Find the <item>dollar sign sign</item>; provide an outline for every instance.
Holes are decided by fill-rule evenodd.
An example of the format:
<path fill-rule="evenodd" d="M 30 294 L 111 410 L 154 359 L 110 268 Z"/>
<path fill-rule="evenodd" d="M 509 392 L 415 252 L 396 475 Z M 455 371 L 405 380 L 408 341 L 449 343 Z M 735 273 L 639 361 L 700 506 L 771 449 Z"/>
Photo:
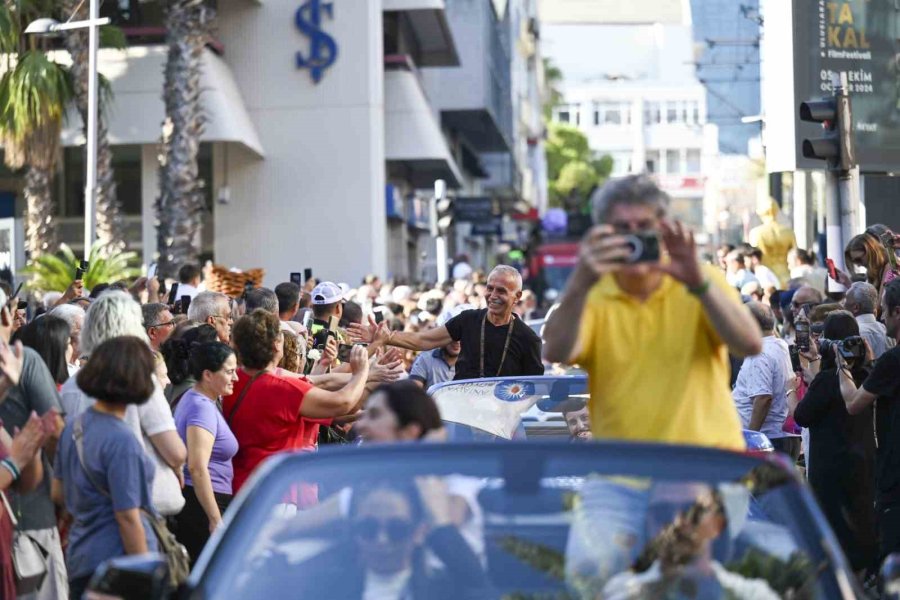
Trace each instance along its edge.
<path fill-rule="evenodd" d="M 309 57 L 305 59 L 301 52 L 297 52 L 296 58 L 298 68 L 309 68 L 312 79 L 316 84 L 320 81 L 326 69 L 334 63 L 338 52 L 336 43 L 333 37 L 322 31 L 321 27 L 322 13 L 326 13 L 329 18 L 333 18 L 333 3 L 324 3 L 320 0 L 310 0 L 296 10 L 295 20 L 297 28 L 310 39 Z"/>

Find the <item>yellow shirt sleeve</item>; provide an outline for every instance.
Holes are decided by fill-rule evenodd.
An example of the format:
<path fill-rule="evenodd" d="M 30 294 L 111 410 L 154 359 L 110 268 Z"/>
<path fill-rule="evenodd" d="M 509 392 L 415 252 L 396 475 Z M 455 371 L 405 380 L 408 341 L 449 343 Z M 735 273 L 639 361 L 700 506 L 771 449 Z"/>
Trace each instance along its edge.
<path fill-rule="evenodd" d="M 702 268 L 705 276 L 709 278 L 710 284 L 722 290 L 726 295 L 735 305 L 735 310 L 745 310 L 740 293 L 737 289 L 729 284 L 720 269 L 711 265 L 703 265 Z M 724 344 L 704 310 L 704 320 L 707 330 L 716 342 L 720 345 Z"/>

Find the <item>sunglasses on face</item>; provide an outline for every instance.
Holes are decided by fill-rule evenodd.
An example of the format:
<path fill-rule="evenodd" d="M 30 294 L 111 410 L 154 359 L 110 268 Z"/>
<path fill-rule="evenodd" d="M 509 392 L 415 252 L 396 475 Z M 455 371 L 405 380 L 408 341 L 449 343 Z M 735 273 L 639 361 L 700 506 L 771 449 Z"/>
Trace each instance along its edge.
<path fill-rule="evenodd" d="M 383 521 L 370 517 L 360 520 L 355 523 L 354 530 L 355 536 L 364 541 L 371 542 L 377 541 L 380 532 L 384 532 L 388 540 L 393 543 L 405 541 L 411 538 L 414 532 L 414 524 L 410 521 L 398 518 L 390 518 Z"/>

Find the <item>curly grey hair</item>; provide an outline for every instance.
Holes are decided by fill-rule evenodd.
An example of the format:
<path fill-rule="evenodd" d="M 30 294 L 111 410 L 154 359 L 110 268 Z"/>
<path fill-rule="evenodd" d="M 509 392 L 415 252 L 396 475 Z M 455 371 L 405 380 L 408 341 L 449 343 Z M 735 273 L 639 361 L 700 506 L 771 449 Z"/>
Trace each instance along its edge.
<path fill-rule="evenodd" d="M 86 356 L 90 355 L 95 348 L 105 341 L 119 336 L 134 336 L 149 343 L 147 335 L 142 322 L 142 314 L 140 306 L 129 294 L 123 291 L 110 291 L 103 294 L 91 304 L 85 318 L 81 334 L 80 347 L 82 354 Z"/>

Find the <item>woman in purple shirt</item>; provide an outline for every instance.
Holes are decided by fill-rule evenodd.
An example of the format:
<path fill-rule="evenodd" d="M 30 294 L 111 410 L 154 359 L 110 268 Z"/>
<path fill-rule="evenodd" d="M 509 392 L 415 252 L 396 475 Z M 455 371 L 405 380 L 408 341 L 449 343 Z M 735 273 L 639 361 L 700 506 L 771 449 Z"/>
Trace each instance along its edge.
<path fill-rule="evenodd" d="M 191 372 L 197 383 L 182 396 L 176 407 L 174 414 L 177 431 L 186 444 L 188 456 L 186 469 L 184 494 L 186 503 L 183 510 L 177 516 L 177 537 L 187 548 L 193 565 L 210 535 L 221 522 L 222 515 L 231 500 L 233 472 L 232 459 L 238 450 L 238 442 L 223 417 L 220 407 L 220 397 L 232 394 L 234 382 L 238 380 L 236 358 L 232 349 L 222 342 L 196 344 L 190 351 L 189 363 Z"/>

